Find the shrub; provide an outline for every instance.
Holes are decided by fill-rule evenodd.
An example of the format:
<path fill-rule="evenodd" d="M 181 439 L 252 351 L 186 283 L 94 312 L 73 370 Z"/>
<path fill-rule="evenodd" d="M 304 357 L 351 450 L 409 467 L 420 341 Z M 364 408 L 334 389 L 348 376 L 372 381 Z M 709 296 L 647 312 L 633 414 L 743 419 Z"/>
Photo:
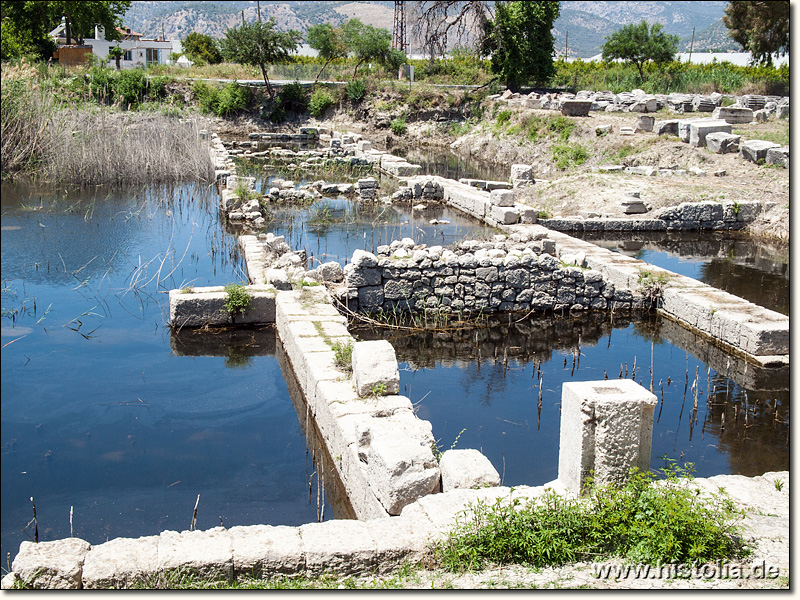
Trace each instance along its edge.
<path fill-rule="evenodd" d="M 226 296 L 226 300 L 224 304 L 224 308 L 232 318 L 245 312 L 249 306 L 252 298 L 244 286 L 237 284 L 228 284 L 224 289 Z"/>
<path fill-rule="evenodd" d="M 135 68 L 120 71 L 116 77 L 114 83 L 114 92 L 119 97 L 129 106 L 134 106 L 140 102 L 147 88 L 147 79 L 142 69 Z"/>
<path fill-rule="evenodd" d="M 502 126 L 506 124 L 510 119 L 512 114 L 510 110 L 503 110 L 497 114 L 496 121 L 497 125 Z"/>
<path fill-rule="evenodd" d="M 166 97 L 166 86 L 175 80 L 169 76 L 156 76 L 149 79 L 149 95 L 151 99 L 161 99 Z"/>
<path fill-rule="evenodd" d="M 234 82 L 229 82 L 220 91 L 218 95 L 216 104 L 213 108 L 214 114 L 218 116 L 227 116 L 231 114 L 245 109 L 249 101 L 249 89 Z"/>
<path fill-rule="evenodd" d="M 689 485 L 691 465 L 681 469 L 670 464 L 664 471 L 667 479 L 654 483 L 652 473 L 632 472 L 629 481 L 622 487 L 609 486 L 590 488 L 588 496 L 580 499 L 565 498 L 552 491 L 523 503 L 520 499 L 499 499 L 491 505 L 479 500 L 468 518 L 460 518 L 446 540 L 437 545 L 437 553 L 445 568 L 458 571 L 480 568 L 487 562 L 503 564 L 518 563 L 539 567 L 583 560 L 596 560 L 600 556 L 617 556 L 642 563 L 685 563 L 729 558 L 746 553 L 736 536 L 741 513 L 724 492 L 701 497 Z"/>
<path fill-rule="evenodd" d="M 401 136 L 405 134 L 407 130 L 407 125 L 404 117 L 399 117 L 390 122 L 390 128 L 393 133 L 398 136 Z"/>
<path fill-rule="evenodd" d="M 276 100 L 284 110 L 288 112 L 301 113 L 305 111 L 308 101 L 304 90 L 300 83 L 295 81 L 295 82 L 284 85 L 278 95 Z"/>
<path fill-rule="evenodd" d="M 314 91 L 310 100 L 308 109 L 310 114 L 315 117 L 322 117 L 328 108 L 334 104 L 334 98 L 324 89 L 321 88 Z"/>
<path fill-rule="evenodd" d="M 93 98 L 99 102 L 111 101 L 113 98 L 115 83 L 114 71 L 106 67 L 100 66 L 92 66 L 88 71 L 86 77 L 88 79 L 90 92 Z"/>
<path fill-rule="evenodd" d="M 362 78 L 357 80 L 351 81 L 346 84 L 345 89 L 346 94 L 350 100 L 357 103 L 361 101 L 366 94 L 366 83 Z"/>
<path fill-rule="evenodd" d="M 566 170 L 571 167 L 583 164 L 590 156 L 589 150 L 579 145 L 569 146 L 571 145 L 555 145 L 552 150 L 554 159 L 556 166 L 559 170 Z"/>

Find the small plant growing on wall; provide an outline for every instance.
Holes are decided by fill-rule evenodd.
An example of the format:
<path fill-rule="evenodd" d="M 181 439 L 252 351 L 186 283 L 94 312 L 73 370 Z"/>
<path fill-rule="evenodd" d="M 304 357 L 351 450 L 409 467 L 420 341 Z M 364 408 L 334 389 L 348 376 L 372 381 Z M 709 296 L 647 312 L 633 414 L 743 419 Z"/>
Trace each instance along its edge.
<path fill-rule="evenodd" d="M 655 274 L 649 270 L 641 269 L 638 281 L 639 285 L 642 286 L 645 297 L 649 300 L 651 309 L 658 306 L 663 294 L 663 290 L 669 279 L 669 274 L 663 273 Z"/>
<path fill-rule="evenodd" d="M 334 353 L 334 358 L 336 367 L 346 372 L 352 371 L 352 360 L 353 344 L 350 342 L 335 341 L 331 347 Z"/>
<path fill-rule="evenodd" d="M 232 318 L 245 312 L 251 303 L 252 298 L 244 286 L 237 284 L 229 284 L 224 289 L 226 297 L 224 308 Z"/>

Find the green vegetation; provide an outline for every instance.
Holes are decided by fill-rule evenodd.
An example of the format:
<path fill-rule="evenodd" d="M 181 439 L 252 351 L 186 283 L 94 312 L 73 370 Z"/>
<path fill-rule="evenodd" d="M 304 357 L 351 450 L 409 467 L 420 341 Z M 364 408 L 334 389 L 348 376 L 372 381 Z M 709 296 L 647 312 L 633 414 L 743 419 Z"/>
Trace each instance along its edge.
<path fill-rule="evenodd" d="M 789 23 L 790 5 L 789 0 L 768 2 L 748 1 L 734 1 L 728 3 L 723 20 L 729 31 L 730 37 L 751 53 L 756 62 L 768 65 L 772 65 L 772 54 L 779 53 L 784 55 L 789 52 Z"/>
<path fill-rule="evenodd" d="M 346 372 L 352 372 L 352 358 L 353 346 L 352 342 L 348 342 L 336 341 L 331 344 L 331 347 L 334 352 L 334 359 L 336 367 Z"/>
<path fill-rule="evenodd" d="M 552 151 L 554 161 L 557 168 L 563 171 L 573 167 L 579 166 L 585 162 L 591 155 L 590 151 L 584 147 L 576 144 L 570 145 L 560 145 L 553 146 Z"/>
<path fill-rule="evenodd" d="M 645 298 L 649 301 L 651 308 L 659 305 L 662 296 L 664 286 L 670 281 L 669 273 L 661 272 L 656 275 L 651 270 L 639 268 L 638 284 L 642 286 Z"/>
<path fill-rule="evenodd" d="M 372 385 L 370 389 L 370 394 L 375 398 L 387 395 L 388 389 L 386 383 L 381 382 Z"/>
<path fill-rule="evenodd" d="M 322 67 L 317 74 L 315 80 L 316 84 L 327 66 L 334 60 L 347 58 L 348 49 L 344 41 L 342 28 L 335 28 L 328 23 L 322 23 L 311 27 L 307 30 L 307 42 L 309 46 L 317 51 L 320 58 L 325 61 Z"/>
<path fill-rule="evenodd" d="M 348 98 L 353 102 L 358 103 L 362 101 L 366 94 L 367 90 L 366 82 L 362 79 L 359 79 L 348 82 L 345 87 L 345 92 Z"/>
<path fill-rule="evenodd" d="M 245 312 L 250 305 L 252 298 L 245 287 L 242 285 L 232 283 L 224 287 L 224 291 L 226 295 L 226 300 L 224 304 L 224 309 L 232 318 Z"/>
<path fill-rule="evenodd" d="M 199 64 L 219 64 L 224 60 L 218 42 L 209 36 L 195 32 L 191 32 L 182 42 L 182 48 L 187 57 L 192 61 Z"/>
<path fill-rule="evenodd" d="M 407 130 L 407 126 L 405 118 L 401 116 L 391 121 L 390 126 L 392 133 L 398 136 L 403 136 Z"/>
<path fill-rule="evenodd" d="M 643 65 L 651 61 L 657 64 L 665 64 L 673 61 L 676 53 L 679 40 L 678 36 L 666 34 L 662 31 L 663 27 L 661 23 L 655 23 L 648 27 L 647 22 L 643 20 L 638 24 L 627 24 L 606 38 L 602 54 L 603 60 L 608 62 L 619 59 L 631 62 L 637 67 L 642 83 L 644 79 Z"/>
<path fill-rule="evenodd" d="M 220 117 L 229 116 L 243 110 L 247 107 L 250 97 L 249 89 L 234 82 L 230 82 L 221 87 L 201 81 L 196 81 L 192 86 L 192 90 L 202 110 Z"/>
<path fill-rule="evenodd" d="M 565 498 L 552 491 L 529 501 L 498 499 L 493 505 L 480 501 L 457 524 L 446 539 L 437 546 L 437 554 L 444 568 L 455 571 L 478 569 L 489 563 L 505 564 L 518 563 L 539 567 L 616 556 L 638 563 L 687 563 L 736 557 L 745 553 L 736 536 L 741 513 L 724 492 L 701 497 L 687 484 L 691 478 L 691 465 L 681 468 L 671 464 L 664 470 L 665 480 L 654 482 L 654 474 L 633 471 L 627 483 L 622 486 L 590 487 L 585 497 L 578 499 Z"/>
<path fill-rule="evenodd" d="M 352 77 L 353 82 L 357 77 L 359 68 L 364 63 L 368 61 L 375 61 L 390 70 L 396 70 L 406 62 L 405 54 L 391 47 L 392 35 L 389 30 L 363 24 L 359 19 L 351 19 L 343 26 L 342 35 L 344 43 L 356 62 Z"/>
<path fill-rule="evenodd" d="M 325 88 L 316 88 L 311 96 L 308 106 L 309 113 L 313 116 L 318 118 L 323 117 L 329 107 L 335 104 L 335 100 Z"/>

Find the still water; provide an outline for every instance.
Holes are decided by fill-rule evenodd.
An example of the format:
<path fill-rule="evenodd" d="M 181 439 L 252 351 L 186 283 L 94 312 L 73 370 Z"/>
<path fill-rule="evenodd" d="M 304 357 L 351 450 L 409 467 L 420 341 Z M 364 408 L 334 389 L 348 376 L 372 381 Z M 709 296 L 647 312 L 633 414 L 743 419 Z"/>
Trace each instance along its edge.
<path fill-rule="evenodd" d="M 70 536 L 70 509 L 73 534 L 95 544 L 112 537 L 153 535 L 164 529 L 188 530 L 199 493 L 197 528 L 260 523 L 294 525 L 318 520 L 317 500 L 308 493 L 315 469 L 276 355 L 276 337 L 272 329 L 216 332 L 169 332 L 167 290 L 186 285 L 220 285 L 245 279 L 233 237 L 224 232 L 218 220 L 216 195 L 199 186 L 124 191 L 69 192 L 2 185 L 2 555 L 16 555 L 21 541 L 33 538 L 31 496 L 36 504 L 40 541 Z"/>

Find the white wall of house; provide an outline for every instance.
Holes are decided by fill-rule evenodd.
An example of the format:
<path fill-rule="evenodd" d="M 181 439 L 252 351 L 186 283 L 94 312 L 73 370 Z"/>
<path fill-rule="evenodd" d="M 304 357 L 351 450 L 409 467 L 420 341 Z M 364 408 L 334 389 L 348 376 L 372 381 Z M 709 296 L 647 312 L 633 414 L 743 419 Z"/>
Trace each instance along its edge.
<path fill-rule="evenodd" d="M 143 67 L 149 64 L 164 64 L 168 61 L 172 48 L 172 41 L 146 40 L 129 40 L 114 42 L 102 39 L 85 39 L 84 43 L 92 47 L 92 52 L 102 59 L 109 60 L 110 65 L 115 65 L 114 60 L 108 58 L 110 47 L 118 45 L 126 53 L 120 63 L 121 68 Z"/>

